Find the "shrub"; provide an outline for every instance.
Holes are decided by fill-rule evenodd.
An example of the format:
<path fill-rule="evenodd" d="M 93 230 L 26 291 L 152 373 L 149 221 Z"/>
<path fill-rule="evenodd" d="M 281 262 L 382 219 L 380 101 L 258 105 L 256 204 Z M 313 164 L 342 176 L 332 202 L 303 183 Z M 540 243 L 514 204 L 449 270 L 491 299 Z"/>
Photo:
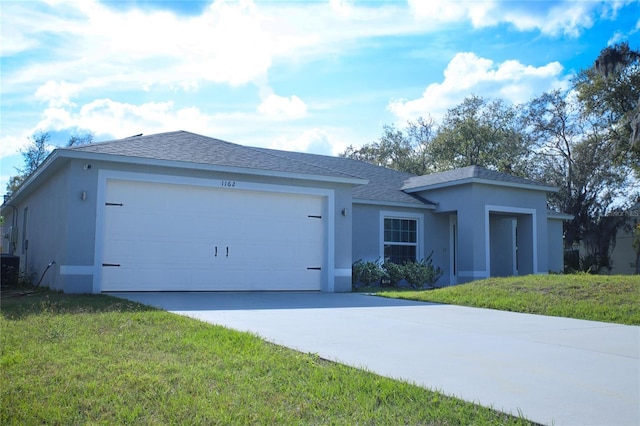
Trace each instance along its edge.
<path fill-rule="evenodd" d="M 432 257 L 433 251 L 427 258 L 416 262 L 408 262 L 403 265 L 405 270 L 405 278 L 413 288 L 433 288 L 438 279 L 442 276 L 443 272 L 440 267 L 433 267 Z"/>
<path fill-rule="evenodd" d="M 398 264 L 388 261 L 387 261 L 382 264 L 382 268 L 386 274 L 390 281 L 392 286 L 396 285 L 403 279 L 405 279 L 405 269 L 403 265 Z"/>
<path fill-rule="evenodd" d="M 420 261 L 410 261 L 400 265 L 389 261 L 385 262 L 382 266 L 382 268 L 394 286 L 404 278 L 413 288 L 432 288 L 440 277 L 442 276 L 443 272 L 440 267 L 434 267 L 432 259 L 433 252 L 431 252 L 427 258 Z"/>
<path fill-rule="evenodd" d="M 382 269 L 379 261 L 369 261 L 365 262 L 360 259 L 353 264 L 352 269 L 352 284 L 357 284 L 355 283 L 360 282 L 366 285 L 369 285 L 377 281 L 385 275 L 384 271 Z"/>

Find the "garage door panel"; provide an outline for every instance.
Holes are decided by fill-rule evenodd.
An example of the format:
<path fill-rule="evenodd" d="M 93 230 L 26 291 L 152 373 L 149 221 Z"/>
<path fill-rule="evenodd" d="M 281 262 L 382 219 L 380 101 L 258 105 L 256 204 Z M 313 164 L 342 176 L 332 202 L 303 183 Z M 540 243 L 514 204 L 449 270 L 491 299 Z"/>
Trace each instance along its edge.
<path fill-rule="evenodd" d="M 103 268 L 102 291 L 140 290 L 320 290 L 322 272 L 306 268 L 324 266 L 326 218 L 308 217 L 322 215 L 325 198 L 317 196 L 198 187 L 143 182 L 109 181 L 107 185 L 107 200 L 123 206 L 105 206 L 104 251 L 104 262 L 119 263 L 121 268 Z"/>

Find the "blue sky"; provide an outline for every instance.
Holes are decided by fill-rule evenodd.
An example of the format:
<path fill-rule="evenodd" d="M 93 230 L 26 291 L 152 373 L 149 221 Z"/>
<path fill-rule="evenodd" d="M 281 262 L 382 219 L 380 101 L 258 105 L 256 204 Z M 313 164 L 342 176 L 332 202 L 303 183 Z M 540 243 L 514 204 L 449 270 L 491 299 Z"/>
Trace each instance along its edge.
<path fill-rule="evenodd" d="M 93 131 L 96 141 L 175 130 L 186 130 L 241 144 L 334 155 L 351 145 L 357 146 L 377 140 L 385 124 L 402 125 L 410 120 L 429 115 L 437 119 L 471 94 L 522 103 L 549 90 L 566 87 L 575 72 L 590 66 L 604 46 L 627 40 L 634 49 L 640 48 L 640 1 L 440 1 L 428 0 L 364 1 L 335 0 L 319 1 L 100 1 L 95 0 L 1 1 L 0 6 L 0 183 L 2 191 L 22 160 L 19 151 L 36 131 L 50 131 L 52 145 L 64 145 L 71 134 Z"/>

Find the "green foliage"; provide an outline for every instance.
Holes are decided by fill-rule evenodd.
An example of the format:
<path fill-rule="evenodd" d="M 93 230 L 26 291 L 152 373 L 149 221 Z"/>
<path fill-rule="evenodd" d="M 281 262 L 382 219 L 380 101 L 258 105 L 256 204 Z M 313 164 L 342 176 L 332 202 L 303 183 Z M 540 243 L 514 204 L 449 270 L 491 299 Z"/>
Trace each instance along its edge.
<path fill-rule="evenodd" d="M 640 177 L 640 52 L 629 48 L 628 41 L 604 48 L 592 67 L 582 71 L 575 78 L 574 85 L 583 108 L 583 115 L 600 124 L 609 142 L 615 164 L 626 164 L 635 169 L 636 175 Z"/>
<path fill-rule="evenodd" d="M 268 343 L 249 333 L 242 333 L 104 295 L 75 295 L 41 291 L 30 296 L 3 300 L 0 316 L 0 419 L 1 425 L 68 424 L 164 424 L 170 425 L 253 424 L 325 424 L 346 425 L 403 424 L 480 425 L 511 424 L 532 425 L 528 421 L 440 394 L 423 388 L 324 360 L 316 355 L 301 353 Z"/>
<path fill-rule="evenodd" d="M 527 313 L 636 325 L 640 325 L 640 276 L 610 276 L 581 273 L 568 275 L 536 275 L 489 279 L 427 291 L 384 291 L 377 293 L 383 296 L 430 302 L 435 302 Z"/>
<path fill-rule="evenodd" d="M 350 145 L 340 156 L 367 162 L 376 165 L 414 174 L 420 175 L 436 171 L 429 152 L 429 147 L 436 134 L 436 123 L 430 118 L 420 118 L 416 121 L 409 122 L 406 129 L 398 129 L 393 126 L 387 125 L 383 127 L 383 134 L 378 141 L 356 148 Z"/>
<path fill-rule="evenodd" d="M 390 281 L 391 285 L 396 286 L 401 280 L 406 278 L 406 271 L 404 266 L 390 261 L 387 261 L 382 264 L 382 267 Z"/>
<path fill-rule="evenodd" d="M 432 258 L 433 252 L 427 258 L 420 261 L 408 262 L 402 265 L 404 273 L 404 277 L 409 283 L 414 288 L 422 289 L 427 288 L 433 288 L 438 279 L 442 276 L 443 272 L 441 268 L 433 266 Z"/>
<path fill-rule="evenodd" d="M 564 240 L 566 249 L 572 247 L 574 243 L 583 241 L 590 254 L 597 259 L 607 259 L 618 229 L 622 222 L 621 217 L 608 217 L 613 203 L 616 199 L 628 197 L 630 171 L 615 161 L 615 150 L 603 130 L 601 124 L 593 120 L 586 120 L 582 114 L 583 106 L 568 94 L 558 91 L 543 94 L 528 104 L 529 122 L 532 138 L 536 143 L 537 173 L 540 178 L 558 187 L 560 191 L 549 195 L 549 204 L 552 209 L 574 215 L 573 219 L 564 222 Z"/>
<path fill-rule="evenodd" d="M 390 281 L 391 285 L 396 286 L 404 279 L 414 288 L 432 288 L 443 273 L 442 269 L 434 266 L 432 260 L 433 251 L 427 258 L 420 261 L 410 261 L 402 264 L 398 264 L 388 261 L 382 264 L 378 261 L 372 262 L 365 262 L 359 260 L 353 264 L 352 273 L 352 282 L 354 285 L 359 282 L 366 285 L 374 284 L 383 277 L 387 277 Z"/>
<path fill-rule="evenodd" d="M 369 261 L 365 262 L 360 259 L 353 264 L 352 269 L 352 284 L 355 284 L 359 282 L 365 285 L 370 285 L 376 282 L 385 275 L 382 269 L 379 261 Z"/>
<path fill-rule="evenodd" d="M 519 175 L 524 175 L 528 171 L 526 162 L 528 152 L 527 139 L 516 107 L 508 105 L 502 100 L 487 101 L 486 99 L 474 95 L 467 98 L 459 105 L 449 110 L 445 116 L 439 131 L 430 148 L 433 160 L 438 166 L 438 170 L 447 170 L 469 166 L 476 165 L 503 172 Z"/>

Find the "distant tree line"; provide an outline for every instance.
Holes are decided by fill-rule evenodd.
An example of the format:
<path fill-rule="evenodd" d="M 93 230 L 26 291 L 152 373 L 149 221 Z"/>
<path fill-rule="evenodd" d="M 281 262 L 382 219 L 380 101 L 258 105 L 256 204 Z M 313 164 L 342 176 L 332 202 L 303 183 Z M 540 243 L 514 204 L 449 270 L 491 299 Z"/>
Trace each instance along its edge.
<path fill-rule="evenodd" d="M 559 192 L 548 195 L 549 209 L 574 215 L 573 220 L 566 221 L 564 227 L 565 248 L 570 249 L 580 242 L 586 247 L 588 260 L 570 266 L 575 268 L 590 267 L 597 269 L 611 266 L 609 255 L 615 243 L 616 232 L 624 223 L 624 215 L 614 213 L 615 208 L 625 208 L 637 201 L 637 191 L 632 195 L 634 185 L 640 177 L 640 52 L 630 49 L 627 42 L 604 48 L 592 66 L 578 73 L 567 90 L 556 90 L 542 94 L 523 105 L 512 105 L 500 99 L 490 100 L 474 95 L 469 96 L 460 105 L 448 110 L 440 123 L 428 116 L 407 123 L 406 127 L 385 126 L 381 137 L 376 141 L 358 148 L 351 146 L 339 155 L 419 175 L 475 165 L 552 184 L 559 188 Z M 628 205 L 618 205 L 624 199 Z"/>

